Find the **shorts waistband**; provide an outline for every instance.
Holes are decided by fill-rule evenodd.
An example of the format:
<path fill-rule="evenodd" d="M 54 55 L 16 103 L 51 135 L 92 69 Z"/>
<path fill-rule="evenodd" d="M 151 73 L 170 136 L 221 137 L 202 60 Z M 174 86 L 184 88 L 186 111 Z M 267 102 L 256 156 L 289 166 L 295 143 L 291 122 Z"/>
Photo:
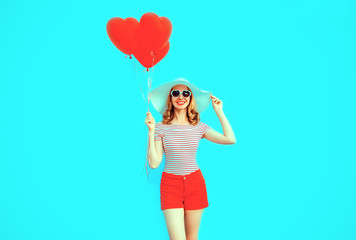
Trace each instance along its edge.
<path fill-rule="evenodd" d="M 191 173 L 183 175 L 179 175 L 166 172 L 164 172 L 163 171 L 162 176 L 174 179 L 183 179 L 183 178 L 185 179 L 193 177 L 199 174 L 201 174 L 201 169 L 198 169 Z"/>

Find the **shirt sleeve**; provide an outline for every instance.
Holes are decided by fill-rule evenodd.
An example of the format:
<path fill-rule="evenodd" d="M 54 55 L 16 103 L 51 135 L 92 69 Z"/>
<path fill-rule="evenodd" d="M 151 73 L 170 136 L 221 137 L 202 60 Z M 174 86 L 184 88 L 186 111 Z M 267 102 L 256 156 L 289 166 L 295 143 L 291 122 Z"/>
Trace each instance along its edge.
<path fill-rule="evenodd" d="M 204 123 L 202 123 L 202 128 L 201 126 L 202 132 L 201 137 L 202 139 L 204 135 L 210 128 L 211 130 L 211 127 Z"/>
<path fill-rule="evenodd" d="M 156 122 L 154 137 L 154 140 L 157 141 L 162 140 L 163 134 L 163 130 L 161 124 L 157 124 Z"/>

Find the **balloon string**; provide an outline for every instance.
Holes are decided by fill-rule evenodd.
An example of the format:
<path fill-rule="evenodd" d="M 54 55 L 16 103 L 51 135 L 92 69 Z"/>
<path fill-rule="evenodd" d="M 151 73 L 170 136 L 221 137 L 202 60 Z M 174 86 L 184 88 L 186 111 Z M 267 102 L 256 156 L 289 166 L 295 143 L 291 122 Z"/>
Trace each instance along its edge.
<path fill-rule="evenodd" d="M 146 96 L 145 98 L 144 92 L 142 88 L 142 85 L 140 79 L 138 75 L 138 71 L 135 63 L 132 59 L 132 64 L 133 64 L 136 76 L 136 78 L 138 81 L 140 88 L 141 94 L 142 92 L 142 96 L 144 100 L 145 102 L 146 100 Z"/>
<path fill-rule="evenodd" d="M 150 96 L 151 81 L 150 73 L 148 71 L 148 82 L 147 80 L 148 84 L 148 89 L 147 94 L 148 98 L 147 101 L 148 99 L 147 105 L 148 103 L 148 113 L 149 111 L 149 104 L 150 98 L 149 94 Z"/>
<path fill-rule="evenodd" d="M 147 178 L 149 182 L 149 175 L 150 171 L 147 170 L 148 168 L 147 169 L 147 164 L 149 160 L 149 133 L 148 135 L 148 139 L 147 144 L 148 142 L 146 150 L 147 155 L 146 153 L 146 160 L 145 165 L 141 172 L 141 174 L 143 170 L 146 169 L 146 172 Z"/>
<path fill-rule="evenodd" d="M 146 169 L 146 173 L 148 181 L 149 181 L 149 175 L 150 171 L 148 171 L 147 164 L 149 160 L 149 133 L 148 136 L 146 151 L 146 160 L 145 165 L 141 172 L 142 175 L 142 171 L 145 169 Z"/>
<path fill-rule="evenodd" d="M 152 75 L 150 78 L 150 74 L 147 67 L 148 77 L 148 92 L 147 97 L 148 95 L 148 112 L 149 110 L 150 93 L 150 91 L 152 83 Z M 147 152 L 146 156 L 146 160 L 145 164 L 146 172 L 148 180 L 149 180 L 149 173 L 147 169 L 148 169 L 147 167 L 147 163 L 149 160 L 149 134 L 148 136 L 147 147 L 146 152 Z M 152 51 L 151 54 L 152 56 L 153 54 L 152 69 L 152 74 L 153 76 L 154 62 L 154 58 L 155 56 Z"/>
<path fill-rule="evenodd" d="M 138 75 L 138 71 L 134 60 L 132 60 L 132 64 L 133 64 L 136 76 L 137 79 L 140 86 L 140 89 L 144 100 L 146 100 L 142 87 L 142 85 L 140 79 Z M 146 169 L 146 173 L 148 181 L 149 181 L 149 173 L 151 173 L 147 171 L 147 164 L 149 157 L 149 152 L 148 154 L 149 146 L 150 145 L 147 145 L 146 152 L 146 162 L 144 167 L 141 172 L 141 174 L 143 170 Z M 125 57 L 126 59 L 128 55 L 126 55 Z M 148 141 L 147 141 L 149 144 L 149 138 Z M 131 55 L 130 58 L 131 59 L 132 59 Z M 147 136 L 149 137 L 149 135 Z"/>
<path fill-rule="evenodd" d="M 151 50 L 151 55 L 153 55 L 152 67 L 152 71 L 151 78 L 149 72 L 148 73 L 148 95 L 147 93 L 148 99 L 148 112 L 149 110 L 149 105 L 150 97 L 149 95 L 152 83 L 153 72 L 154 68 L 154 61 L 155 55 Z"/>
<path fill-rule="evenodd" d="M 147 146 L 146 151 L 147 155 L 146 153 L 146 163 L 145 161 L 146 174 L 149 182 L 149 173 L 147 169 L 149 168 L 147 168 L 147 164 L 149 161 L 149 143 L 150 139 L 149 138 L 149 133 L 148 135 Z M 148 113 L 149 111 L 149 102 L 150 98 L 149 95 L 151 84 L 150 79 L 150 75 L 148 71 L 147 70 L 148 78 L 148 89 L 147 93 L 148 99 Z"/>

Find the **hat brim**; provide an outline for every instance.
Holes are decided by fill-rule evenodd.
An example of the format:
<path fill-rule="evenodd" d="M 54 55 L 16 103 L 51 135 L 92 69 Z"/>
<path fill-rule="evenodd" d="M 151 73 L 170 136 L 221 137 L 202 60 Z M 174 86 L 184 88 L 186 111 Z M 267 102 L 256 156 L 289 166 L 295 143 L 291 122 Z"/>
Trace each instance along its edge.
<path fill-rule="evenodd" d="M 210 99 L 211 92 L 199 89 L 193 84 L 183 78 L 179 78 L 179 79 L 165 83 L 154 89 L 149 93 L 149 97 L 151 101 L 153 106 L 159 113 L 164 114 L 167 108 L 166 103 L 167 99 L 170 89 L 176 85 L 182 84 L 185 85 L 190 88 L 195 99 L 197 108 L 196 111 L 199 113 L 201 113 L 208 108 L 211 98 Z"/>

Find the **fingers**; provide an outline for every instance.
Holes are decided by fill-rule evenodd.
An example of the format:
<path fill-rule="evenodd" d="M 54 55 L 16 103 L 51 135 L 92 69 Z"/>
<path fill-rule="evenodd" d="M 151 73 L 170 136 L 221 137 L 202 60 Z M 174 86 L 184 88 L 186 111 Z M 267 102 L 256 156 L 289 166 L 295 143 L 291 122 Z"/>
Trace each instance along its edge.
<path fill-rule="evenodd" d="M 211 95 L 212 100 L 215 104 L 216 103 L 220 102 L 220 100 L 214 96 Z"/>
<path fill-rule="evenodd" d="M 149 112 L 146 113 L 146 118 L 151 119 L 152 117 L 151 113 Z"/>
<path fill-rule="evenodd" d="M 146 115 L 146 120 L 144 120 L 150 124 L 154 122 L 154 120 L 152 114 L 149 112 L 147 112 Z"/>

